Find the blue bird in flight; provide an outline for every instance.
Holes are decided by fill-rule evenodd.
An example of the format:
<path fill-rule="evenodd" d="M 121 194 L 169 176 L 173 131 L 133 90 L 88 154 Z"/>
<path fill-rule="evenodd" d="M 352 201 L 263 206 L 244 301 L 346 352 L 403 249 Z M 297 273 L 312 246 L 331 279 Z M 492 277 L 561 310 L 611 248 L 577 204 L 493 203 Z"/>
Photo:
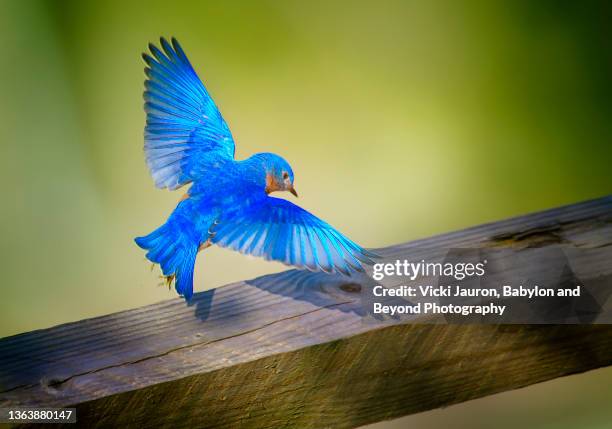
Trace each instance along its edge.
<path fill-rule="evenodd" d="M 349 275 L 353 272 L 364 272 L 363 264 L 373 264 L 372 258 L 376 256 L 358 245 L 324 221 L 286 200 L 269 196 L 274 191 L 288 191 L 297 197 L 292 168 L 284 159 L 274 153 L 257 153 L 244 160 L 234 160 L 235 144 L 228 126 L 176 39 L 172 38 L 171 43 L 161 37 L 161 49 L 149 43 L 150 54 L 144 53 L 146 79 L 144 95 L 146 118 L 144 150 L 148 167 L 157 187 L 173 190 L 187 184 L 192 184 L 165 223 L 149 234 L 135 239 L 136 244 L 147 251 L 146 257 L 155 264 L 159 264 L 169 286 L 174 281 L 177 293 L 189 301 L 193 293 L 193 272 L 197 253 L 213 244 L 304 269 Z"/>

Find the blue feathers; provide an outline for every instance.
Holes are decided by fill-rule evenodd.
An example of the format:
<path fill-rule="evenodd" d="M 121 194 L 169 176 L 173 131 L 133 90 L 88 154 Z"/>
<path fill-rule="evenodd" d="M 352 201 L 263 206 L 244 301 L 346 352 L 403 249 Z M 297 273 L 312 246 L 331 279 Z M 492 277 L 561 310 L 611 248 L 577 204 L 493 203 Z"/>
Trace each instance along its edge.
<path fill-rule="evenodd" d="M 146 117 L 144 154 L 156 186 L 173 190 L 192 181 L 192 186 L 165 223 L 147 236 L 137 238 L 136 243 L 147 251 L 146 258 L 159 265 L 169 282 L 174 281 L 177 292 L 189 301 L 193 292 L 193 274 L 196 257 L 200 250 L 213 244 L 305 269 L 350 275 L 353 271 L 364 271 L 363 264 L 372 264 L 375 256 L 352 241 L 327 223 L 288 201 L 268 196 L 270 192 L 287 191 L 296 196 L 293 171 L 288 163 L 278 155 L 270 153 L 256 154 L 243 161 L 234 161 L 234 143 L 228 127 L 177 41 L 173 38 L 171 44 L 162 38 L 161 49 L 153 45 L 149 46 L 151 54 L 142 54 L 147 65 L 144 97 Z"/>
<path fill-rule="evenodd" d="M 188 299 L 193 295 L 193 272 L 201 235 L 198 231 L 201 227 L 192 223 L 191 214 L 194 210 L 192 201 L 184 201 L 179 204 L 170 217 L 167 222 L 146 236 L 136 238 L 135 241 L 138 246 L 148 251 L 146 257 L 152 262 L 160 265 L 163 275 L 167 277 L 168 282 L 175 281 L 175 288 L 178 293 Z"/>
<path fill-rule="evenodd" d="M 234 155 L 234 143 L 228 127 L 204 86 L 193 69 L 178 42 L 172 38 L 172 45 L 162 38 L 161 43 L 163 52 L 154 45 L 149 45 L 152 56 L 146 53 L 142 55 L 147 65 L 144 97 L 147 116 L 145 131 L 145 150 L 146 160 L 157 187 L 175 189 L 194 180 L 206 172 L 207 168 L 220 160 L 232 160 Z"/>
<path fill-rule="evenodd" d="M 265 196 L 255 202 L 244 206 L 227 217 L 221 217 L 212 243 L 244 253 L 277 261 L 290 265 L 315 271 L 323 271 L 329 273 L 339 272 L 348 275 L 353 271 L 363 271 L 362 263 L 373 264 L 370 258 L 375 256 L 359 246 L 325 222 L 297 206 L 286 200 Z"/>

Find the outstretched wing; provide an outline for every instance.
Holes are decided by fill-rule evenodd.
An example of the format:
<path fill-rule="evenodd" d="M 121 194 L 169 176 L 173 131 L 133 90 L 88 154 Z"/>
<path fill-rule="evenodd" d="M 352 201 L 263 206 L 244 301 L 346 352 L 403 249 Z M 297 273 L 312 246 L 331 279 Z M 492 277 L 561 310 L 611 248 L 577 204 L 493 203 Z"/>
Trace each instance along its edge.
<path fill-rule="evenodd" d="M 322 220 L 288 201 L 272 197 L 265 197 L 256 202 L 245 205 L 229 216 L 220 218 L 218 225 L 214 230 L 213 243 L 248 254 L 282 262 L 286 264 L 313 271 L 338 272 L 349 275 L 353 271 L 364 271 L 361 263 L 374 264 L 370 258 L 377 256 L 362 248 Z"/>
<path fill-rule="evenodd" d="M 145 153 L 148 166 L 157 187 L 173 190 L 195 179 L 217 162 L 233 159 L 235 148 L 232 136 L 226 123 L 190 63 L 176 39 L 172 38 L 172 46 L 162 37 L 160 41 L 163 52 L 154 45 L 149 45 L 151 55 L 144 53 L 143 57 L 148 66 L 145 70 L 147 77 L 144 94 L 146 115 L 145 140 Z"/>

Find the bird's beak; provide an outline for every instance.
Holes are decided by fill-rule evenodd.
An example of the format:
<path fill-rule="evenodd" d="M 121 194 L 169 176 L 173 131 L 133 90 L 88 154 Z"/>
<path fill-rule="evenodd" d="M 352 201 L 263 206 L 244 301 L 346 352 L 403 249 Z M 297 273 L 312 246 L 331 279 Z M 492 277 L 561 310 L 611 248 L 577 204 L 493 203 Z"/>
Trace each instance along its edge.
<path fill-rule="evenodd" d="M 292 184 L 290 188 L 289 187 L 289 192 L 295 196 L 296 197 L 298 197 L 298 194 Z"/>

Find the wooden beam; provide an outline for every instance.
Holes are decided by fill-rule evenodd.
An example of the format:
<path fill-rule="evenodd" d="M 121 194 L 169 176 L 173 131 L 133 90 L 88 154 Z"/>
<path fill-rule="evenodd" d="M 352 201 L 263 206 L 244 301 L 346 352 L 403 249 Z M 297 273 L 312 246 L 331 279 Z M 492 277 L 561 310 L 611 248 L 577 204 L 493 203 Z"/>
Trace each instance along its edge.
<path fill-rule="evenodd" d="M 612 325 L 439 325 L 390 322 L 386 324 L 363 323 L 359 290 L 370 281 L 364 277 L 349 281 L 338 277 L 292 270 L 196 294 L 190 306 L 178 298 L 145 307 L 0 339 L 0 406 L 76 406 L 78 422 L 89 427 L 250 427 L 349 428 L 464 401 L 612 364 Z M 408 258 L 420 247 L 531 247 L 564 246 L 601 248 L 612 244 L 612 196 L 377 250 L 387 258 Z M 611 273 L 593 272 L 594 277 Z"/>

